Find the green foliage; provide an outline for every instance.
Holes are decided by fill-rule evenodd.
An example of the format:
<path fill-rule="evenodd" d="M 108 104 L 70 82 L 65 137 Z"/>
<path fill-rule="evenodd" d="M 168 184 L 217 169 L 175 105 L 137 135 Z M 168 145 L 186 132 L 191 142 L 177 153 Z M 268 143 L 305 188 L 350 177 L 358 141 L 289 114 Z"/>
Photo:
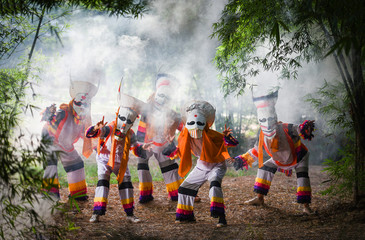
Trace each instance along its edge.
<path fill-rule="evenodd" d="M 23 112 L 20 110 L 31 109 L 35 107 L 24 102 L 24 98 L 27 84 L 26 79 L 26 75 L 21 71 L 14 69 L 0 70 L 0 86 L 2 90 L 0 96 L 0 120 L 2 123 L 0 126 L 0 164 L 2 167 L 0 171 L 0 184 L 1 190 L 0 199 L 2 222 L 0 229 L 0 237 L 3 239 L 10 236 L 24 237 L 29 233 L 27 228 L 23 229 L 18 229 L 22 219 L 26 216 L 34 228 L 36 226 L 38 227 L 44 225 L 38 215 L 32 207 L 37 200 L 37 195 L 42 182 L 40 171 L 34 168 L 34 166 L 42 163 L 45 159 L 45 145 L 39 143 L 39 140 L 34 138 L 26 139 L 19 126 Z"/>
<path fill-rule="evenodd" d="M 143 1 L 125 0 L 121 1 L 117 0 L 70 0 L 66 1 L 60 0 L 45 1 L 41 0 L 30 0 L 26 1 L 10 0 L 0 1 L 0 16 L 9 16 L 21 15 L 29 17 L 37 16 L 36 12 L 40 9 L 45 9 L 46 12 L 50 12 L 52 9 L 56 9 L 63 6 L 74 7 L 82 7 L 86 9 L 94 9 L 96 10 L 110 13 L 112 15 L 122 16 L 123 15 L 131 15 L 137 17 L 142 14 L 146 7 L 147 1 Z"/>
<path fill-rule="evenodd" d="M 339 149 L 339 153 L 342 157 L 338 160 L 326 159 L 324 163 L 327 166 L 322 170 L 328 173 L 330 179 L 326 182 L 330 182 L 330 186 L 322 192 L 322 194 L 326 194 L 333 195 L 345 198 L 351 196 L 353 189 L 353 185 L 355 181 L 354 164 L 354 151 L 353 147 L 349 144 L 344 150 Z M 361 187 L 364 189 L 364 186 Z"/>
<path fill-rule="evenodd" d="M 349 197 L 353 191 L 355 182 L 359 182 L 359 188 L 365 191 L 365 171 L 361 171 L 356 177 L 355 170 L 355 153 L 356 145 L 354 139 L 355 135 L 353 123 L 348 111 L 349 101 L 344 92 L 338 90 L 344 88 L 342 83 L 331 84 L 325 81 L 324 85 L 315 93 L 307 96 L 307 101 L 311 103 L 314 107 L 326 117 L 325 121 L 328 123 L 324 132 L 328 132 L 328 136 L 333 136 L 341 143 L 336 158 L 326 159 L 323 164 L 326 166 L 323 171 L 327 172 L 329 176 L 329 187 L 321 193 L 326 194 L 335 195 L 341 197 Z"/>
<path fill-rule="evenodd" d="M 215 62 L 220 71 L 224 90 L 226 94 L 237 91 L 241 94 L 246 86 L 246 79 L 256 75 L 260 69 L 265 71 L 269 70 L 282 71 L 282 78 L 296 78 L 298 69 L 303 61 L 306 62 L 322 58 L 332 53 L 344 51 L 348 53 L 355 45 L 361 52 L 361 58 L 363 63 L 365 48 L 365 32 L 363 26 L 365 22 L 364 12 L 365 8 L 363 1 L 358 0 L 346 1 L 338 0 L 334 1 L 326 0 L 317 1 L 307 0 L 303 1 L 267 0 L 230 0 L 226 6 L 219 21 L 213 25 L 214 31 L 211 37 L 216 37 L 222 42 L 216 53 Z"/>

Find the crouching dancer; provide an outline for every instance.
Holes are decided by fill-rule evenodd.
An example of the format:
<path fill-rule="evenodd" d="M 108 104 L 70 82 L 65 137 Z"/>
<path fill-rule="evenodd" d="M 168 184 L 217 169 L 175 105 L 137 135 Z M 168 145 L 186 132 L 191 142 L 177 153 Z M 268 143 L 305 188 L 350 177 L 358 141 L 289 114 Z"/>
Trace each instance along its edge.
<path fill-rule="evenodd" d="M 231 131 L 230 128 L 224 130 L 223 134 L 210 129 L 215 119 L 215 108 L 207 102 L 203 101 L 193 101 L 184 107 L 183 118 L 185 126 L 178 138 L 178 153 L 181 160 L 178 173 L 182 178 L 188 173 L 192 165 L 192 160 L 191 153 L 198 157 L 196 166 L 180 186 L 178 190 L 178 204 L 176 214 L 176 223 L 192 222 L 196 221 L 194 216 L 193 209 L 194 200 L 197 195 L 199 188 L 208 180 L 210 183 L 209 195 L 211 202 L 210 206 L 211 216 L 220 219 L 216 227 L 222 227 L 227 225 L 225 214 L 225 209 L 221 184 L 227 169 L 225 161 L 231 157 L 227 151 L 227 146 L 234 146 L 239 143 L 230 135 Z"/>
<path fill-rule="evenodd" d="M 311 140 L 313 136 L 312 132 L 314 129 L 314 121 L 304 121 L 304 124 L 299 125 L 278 122 L 275 109 L 275 105 L 278 95 L 277 91 L 268 95 L 252 98 L 257 108 L 257 115 L 261 130 L 260 129 L 258 144 L 244 154 L 236 157 L 234 163 L 235 169 L 237 170 L 251 164 L 258 159 L 259 167 L 253 190 L 257 193 L 257 197 L 245 202 L 245 204 L 254 205 L 264 205 L 264 196 L 268 194 L 274 175 L 277 171 L 282 172 L 289 176 L 291 175 L 293 168 L 296 172 L 297 180 L 297 202 L 304 205 L 303 212 L 306 214 L 312 214 L 313 212 L 309 206 L 311 202 L 311 187 L 308 172 L 308 162 L 309 152 L 305 145 L 301 142 L 301 138 Z M 263 154 L 264 148 L 271 158 L 263 163 Z"/>
<path fill-rule="evenodd" d="M 136 118 L 140 112 L 144 103 L 130 96 L 121 93 L 119 88 L 118 100 L 120 106 L 116 115 L 116 120 L 108 124 L 104 123 L 104 119 L 88 129 L 85 134 L 87 138 L 99 138 L 96 158 L 98 169 L 98 182 L 95 190 L 94 207 L 93 214 L 89 222 L 98 222 L 101 215 L 105 215 L 107 204 L 107 200 L 109 192 L 110 178 L 111 173 L 114 173 L 117 177 L 118 182 L 119 196 L 125 212 L 126 212 L 128 221 L 134 223 L 140 222 L 140 219 L 135 216 L 133 212 L 134 208 L 134 203 L 133 186 L 131 180 L 131 176 L 127 165 L 129 158 L 129 151 L 131 148 L 136 156 L 145 156 L 145 150 L 150 144 L 138 145 L 135 134 L 131 128 Z"/>

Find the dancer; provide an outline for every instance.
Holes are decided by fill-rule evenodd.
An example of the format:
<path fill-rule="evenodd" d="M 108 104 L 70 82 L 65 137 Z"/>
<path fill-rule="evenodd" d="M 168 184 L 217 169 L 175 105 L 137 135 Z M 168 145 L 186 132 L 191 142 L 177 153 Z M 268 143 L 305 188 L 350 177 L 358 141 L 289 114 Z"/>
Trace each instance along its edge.
<path fill-rule="evenodd" d="M 101 215 L 105 215 L 109 191 L 111 172 L 117 176 L 118 184 L 119 196 L 125 212 L 126 212 L 128 221 L 134 223 L 140 222 L 140 219 L 134 215 L 134 204 L 133 187 L 130 172 L 128 167 L 129 151 L 131 148 L 136 156 L 146 157 L 146 150 L 152 144 L 137 144 L 136 136 L 131 128 L 136 118 L 141 111 L 145 104 L 141 101 L 135 98 L 122 93 L 119 86 L 118 97 L 119 107 L 115 121 L 108 124 L 104 122 L 104 118 L 94 126 L 90 127 L 85 134 L 87 138 L 99 138 L 97 150 L 98 152 L 96 159 L 98 167 L 98 182 L 95 190 L 94 207 L 93 213 L 89 221 L 92 222 L 98 222 Z"/>
<path fill-rule="evenodd" d="M 61 104 L 57 112 L 54 104 L 48 108 L 44 113 L 42 119 L 47 121 L 42 130 L 42 138 L 49 143 L 48 152 L 48 158 L 43 177 L 43 184 L 42 188 L 57 200 L 60 200 L 57 164 L 59 158 L 66 172 L 70 195 L 75 199 L 80 201 L 88 199 L 87 192 L 87 186 L 85 178 L 84 162 L 75 149 L 74 145 L 80 137 L 84 140 L 82 154 L 87 158 L 92 154 L 92 144 L 91 139 L 84 138 L 85 128 L 91 125 L 91 117 L 90 113 L 91 101 L 98 90 L 98 86 L 86 81 L 71 81 L 70 88 L 70 95 L 72 99 L 69 104 Z M 96 71 L 95 76 L 98 76 Z"/>
<path fill-rule="evenodd" d="M 197 164 L 188 176 L 180 186 L 178 190 L 178 202 L 176 214 L 176 223 L 196 222 L 193 211 L 194 200 L 200 187 L 208 180 L 210 183 L 209 195 L 211 202 L 210 206 L 211 216 L 219 219 L 217 227 L 222 227 L 227 225 L 225 214 L 225 209 L 222 189 L 221 187 L 222 181 L 227 169 L 225 160 L 230 159 L 230 156 L 227 151 L 227 146 L 235 146 L 239 143 L 231 135 L 231 129 L 225 127 L 223 134 L 210 129 L 215 119 L 215 110 L 213 106 L 207 102 L 203 101 L 192 101 L 185 106 L 183 118 L 185 123 L 185 127 L 179 136 L 178 141 L 178 154 L 181 159 L 179 170 L 179 175 L 183 177 L 188 173 L 192 165 L 192 158 L 191 153 L 198 157 Z"/>
<path fill-rule="evenodd" d="M 310 181 L 308 173 L 308 164 L 309 152 L 305 145 L 301 142 L 301 138 L 311 140 L 313 136 L 314 126 L 314 121 L 305 121 L 298 126 L 293 124 L 278 122 L 275 107 L 278 95 L 277 91 L 268 95 L 259 97 L 254 97 L 253 100 L 257 109 L 257 115 L 261 130 L 260 131 L 258 143 L 244 154 L 236 157 L 234 163 L 235 169 L 237 170 L 252 164 L 254 161 L 258 160 L 259 166 L 254 186 L 254 191 L 258 196 L 245 202 L 245 204 L 256 205 L 264 205 L 264 196 L 268 194 L 274 175 L 277 171 L 284 172 L 287 176 L 291 176 L 293 168 L 296 172 L 297 180 L 297 202 L 304 205 L 303 212 L 306 214 L 312 214 L 313 212 L 309 205 L 311 201 L 311 190 Z M 263 163 L 263 146 L 270 157 L 271 158 Z"/>
<path fill-rule="evenodd" d="M 183 180 L 178 174 L 178 165 L 175 160 L 177 149 L 173 141 L 176 130 L 181 130 L 183 126 L 180 116 L 172 110 L 169 107 L 174 89 L 172 86 L 176 80 L 173 76 L 166 74 L 159 74 L 157 77 L 155 93 L 151 96 L 148 102 L 148 110 L 141 116 L 138 127 L 137 138 L 140 143 L 152 143 L 152 147 L 146 152 L 146 158 L 140 157 L 138 159 L 138 167 L 139 187 L 140 193 L 139 202 L 143 204 L 153 200 L 153 188 L 152 177 L 149 168 L 149 159 L 153 156 L 157 159 L 164 179 L 169 197 L 172 201 L 177 201 L 178 197 L 178 189 Z"/>

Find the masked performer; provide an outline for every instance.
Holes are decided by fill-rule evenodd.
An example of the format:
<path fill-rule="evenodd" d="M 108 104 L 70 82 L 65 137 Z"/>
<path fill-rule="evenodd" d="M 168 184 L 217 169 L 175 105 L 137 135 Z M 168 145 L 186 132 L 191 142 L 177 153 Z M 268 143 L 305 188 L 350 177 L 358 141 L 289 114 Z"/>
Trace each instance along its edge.
<path fill-rule="evenodd" d="M 80 137 L 84 139 L 82 153 L 87 158 L 92 154 L 92 146 L 91 139 L 84 138 L 85 129 L 91 125 L 91 116 L 90 114 L 91 100 L 97 92 L 98 87 L 89 82 L 81 81 L 71 81 L 70 90 L 70 95 L 72 99 L 69 104 L 61 104 L 57 113 L 54 105 L 47 109 L 42 119 L 47 121 L 42 131 L 42 137 L 49 142 L 50 146 L 48 150 L 49 154 L 46 168 L 44 172 L 43 189 L 58 199 L 60 198 L 59 191 L 59 184 L 57 168 L 59 158 L 67 174 L 67 178 L 69 187 L 70 195 L 77 200 L 87 200 L 87 187 L 85 177 L 84 162 L 75 149 L 74 145 Z"/>
<path fill-rule="evenodd" d="M 98 222 L 101 215 L 105 215 L 107 205 L 107 201 L 109 192 L 110 178 L 111 172 L 117 176 L 119 193 L 120 200 L 127 215 L 127 220 L 133 223 L 137 223 L 141 221 L 133 213 L 134 206 L 133 187 L 131 180 L 131 176 L 127 165 L 129 158 L 129 151 L 131 148 L 136 156 L 145 156 L 145 150 L 150 145 L 146 144 L 142 145 L 138 144 L 135 134 L 131 128 L 136 118 L 141 111 L 145 103 L 135 98 L 122 93 L 119 87 L 118 101 L 120 106 L 117 113 L 116 120 L 108 124 L 104 123 L 104 119 L 95 125 L 90 127 L 86 132 L 86 137 L 91 138 L 99 138 L 98 148 L 98 153 L 96 159 L 98 167 L 98 182 L 95 190 L 94 207 L 93 214 L 89 222 Z"/>
<path fill-rule="evenodd" d="M 257 108 L 257 115 L 260 126 L 259 139 L 253 148 L 244 154 L 236 157 L 234 164 L 236 170 L 250 165 L 258 159 L 259 167 L 253 191 L 257 193 L 257 197 L 245 202 L 245 204 L 256 205 L 264 205 L 264 196 L 268 194 L 269 189 L 275 173 L 278 171 L 282 172 L 289 176 L 291 175 L 293 168 L 296 172 L 297 178 L 297 202 L 303 204 L 304 208 L 304 213 L 309 214 L 313 213 L 309 206 L 311 199 L 311 190 L 310 181 L 308 173 L 308 161 L 309 153 L 305 145 L 301 142 L 301 138 L 311 140 L 313 136 L 312 133 L 314 129 L 314 121 L 306 121 L 299 126 L 292 124 L 278 122 L 275 106 L 278 95 L 277 91 L 266 96 L 256 97 L 252 98 Z M 264 149 L 271 158 L 263 163 L 263 154 Z"/>
<path fill-rule="evenodd" d="M 220 218 L 217 227 L 227 226 L 225 215 L 225 209 L 221 184 L 227 169 L 225 160 L 229 159 L 230 157 L 227 151 L 227 146 L 235 146 L 239 143 L 232 137 L 230 128 L 224 130 L 223 134 L 210 129 L 215 119 L 215 110 L 213 106 L 207 102 L 203 101 L 194 101 L 186 105 L 184 109 L 183 121 L 185 122 L 185 127 L 180 134 L 178 140 L 178 154 L 181 159 L 179 170 L 179 175 L 183 177 L 188 173 L 192 165 L 192 158 L 191 153 L 198 157 L 197 163 L 195 167 L 181 185 L 178 190 L 178 203 L 176 215 L 176 223 L 195 222 L 193 207 L 194 200 L 200 187 L 208 180 L 210 183 L 209 195 L 211 202 L 210 206 L 211 216 L 215 218 Z"/>
<path fill-rule="evenodd" d="M 142 143 L 152 143 L 152 148 L 147 153 L 146 158 L 142 157 L 138 158 L 138 170 L 140 195 L 139 200 L 140 203 L 146 203 L 153 200 L 153 190 L 152 177 L 149 168 L 148 161 L 153 156 L 157 159 L 165 182 L 168 194 L 171 200 L 177 201 L 178 195 L 178 189 L 183 180 L 178 174 L 178 165 L 174 160 L 177 150 L 176 146 L 171 140 L 174 136 L 177 129 L 181 130 L 183 126 L 181 122 L 181 119 L 177 113 L 168 108 L 174 88 L 172 86 L 175 79 L 171 75 L 163 74 L 159 74 L 157 77 L 155 93 L 151 96 L 148 102 L 148 111 L 142 115 L 139 123 L 137 135 L 138 141 Z"/>

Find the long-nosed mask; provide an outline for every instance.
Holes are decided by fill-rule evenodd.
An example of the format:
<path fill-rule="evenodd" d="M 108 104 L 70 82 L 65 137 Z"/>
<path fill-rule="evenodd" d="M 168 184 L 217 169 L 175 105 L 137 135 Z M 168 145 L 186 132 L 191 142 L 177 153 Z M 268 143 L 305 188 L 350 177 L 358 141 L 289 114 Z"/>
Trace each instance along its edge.
<path fill-rule="evenodd" d="M 119 110 L 117 124 L 114 136 L 117 139 L 115 140 L 121 141 L 126 135 L 129 129 L 132 127 L 135 120 L 138 115 L 135 111 L 129 108 L 123 107 L 122 106 Z"/>

